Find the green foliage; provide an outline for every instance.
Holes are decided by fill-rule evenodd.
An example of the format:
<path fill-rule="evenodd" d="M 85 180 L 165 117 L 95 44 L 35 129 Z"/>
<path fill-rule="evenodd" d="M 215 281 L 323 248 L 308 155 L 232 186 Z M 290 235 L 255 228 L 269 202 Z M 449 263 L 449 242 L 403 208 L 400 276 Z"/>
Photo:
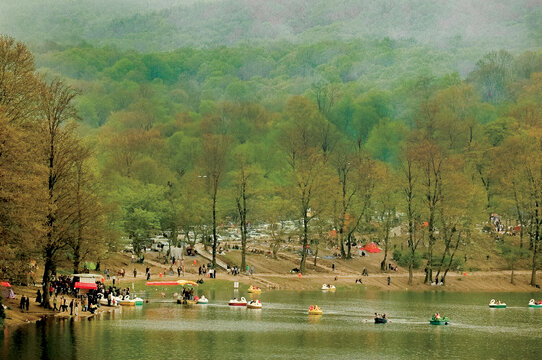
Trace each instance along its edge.
<path fill-rule="evenodd" d="M 404 251 L 404 252 L 399 249 L 395 249 L 393 252 L 393 256 L 392 259 L 397 262 L 398 265 L 404 268 L 408 268 L 409 265 L 412 258 L 412 255 L 410 251 Z M 419 269 L 422 265 L 422 255 L 418 253 L 415 253 L 413 262 L 413 266 L 415 269 Z"/>

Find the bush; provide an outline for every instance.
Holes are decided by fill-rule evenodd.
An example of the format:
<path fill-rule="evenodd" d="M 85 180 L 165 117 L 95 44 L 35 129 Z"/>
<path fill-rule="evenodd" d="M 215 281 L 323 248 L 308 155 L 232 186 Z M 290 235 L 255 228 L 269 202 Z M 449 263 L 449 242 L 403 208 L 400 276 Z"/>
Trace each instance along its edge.
<path fill-rule="evenodd" d="M 410 251 L 407 251 L 403 252 L 399 249 L 395 249 L 393 253 L 393 260 L 400 266 L 404 268 L 409 266 L 411 259 L 412 256 Z M 413 262 L 413 267 L 416 269 L 420 268 L 422 264 L 422 255 L 418 253 L 416 253 Z"/>

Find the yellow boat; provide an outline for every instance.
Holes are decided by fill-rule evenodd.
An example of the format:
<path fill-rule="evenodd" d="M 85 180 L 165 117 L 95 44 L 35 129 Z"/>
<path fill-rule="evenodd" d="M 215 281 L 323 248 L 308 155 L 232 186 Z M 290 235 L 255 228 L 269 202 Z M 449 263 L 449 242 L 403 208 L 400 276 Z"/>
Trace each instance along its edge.
<path fill-rule="evenodd" d="M 192 305 L 193 305 L 197 304 L 197 300 L 187 299 L 178 298 L 177 300 L 177 304 Z"/>
<path fill-rule="evenodd" d="M 311 315 L 322 315 L 323 313 L 323 311 L 316 305 L 311 305 L 309 308 L 308 314 Z"/>
<path fill-rule="evenodd" d="M 260 293 L 262 292 L 261 288 L 257 287 L 251 285 L 248 289 L 248 293 Z"/>

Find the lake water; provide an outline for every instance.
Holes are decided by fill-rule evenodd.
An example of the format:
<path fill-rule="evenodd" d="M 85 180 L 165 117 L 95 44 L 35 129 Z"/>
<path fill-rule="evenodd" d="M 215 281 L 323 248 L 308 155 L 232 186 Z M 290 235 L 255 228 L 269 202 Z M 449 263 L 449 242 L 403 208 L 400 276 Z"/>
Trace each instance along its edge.
<path fill-rule="evenodd" d="M 216 293 L 206 294 L 210 299 L 210 305 L 186 306 L 156 301 L 137 308 L 123 308 L 90 321 L 65 321 L 53 320 L 19 328 L 0 341 L 0 358 L 5 359 L 213 359 L 345 359 L 373 358 L 386 359 L 419 359 L 434 358 L 451 359 L 542 359 L 542 309 L 528 309 L 527 303 L 535 294 L 464 294 L 437 292 L 416 293 L 406 292 L 339 291 L 335 293 L 278 291 L 265 292 L 259 296 L 265 307 L 261 310 L 228 307 L 227 301 L 233 293 Z M 451 325 L 431 326 L 427 320 L 437 311 L 451 318 Z M 392 321 L 385 325 L 375 325 L 372 317 L 375 312 L 385 312 Z M 490 309 L 487 304 L 491 298 L 504 300 L 508 305 L 508 309 Z M 325 313 L 319 317 L 309 317 L 306 312 L 310 304 L 318 304 Z"/>

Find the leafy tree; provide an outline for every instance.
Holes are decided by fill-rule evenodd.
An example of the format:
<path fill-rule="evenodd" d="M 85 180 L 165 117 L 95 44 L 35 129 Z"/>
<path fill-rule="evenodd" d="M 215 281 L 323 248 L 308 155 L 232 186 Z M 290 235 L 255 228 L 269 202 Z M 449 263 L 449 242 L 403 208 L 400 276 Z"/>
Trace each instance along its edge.
<path fill-rule="evenodd" d="M 40 112 L 45 160 L 47 165 L 48 172 L 47 183 L 48 197 L 45 224 L 45 235 L 41 241 L 40 246 L 45 263 L 43 277 L 43 285 L 44 306 L 49 308 L 49 286 L 56 269 L 58 254 L 69 245 L 70 235 L 70 225 L 73 220 L 74 209 L 68 201 L 69 190 L 68 186 L 73 179 L 73 169 L 78 150 L 78 140 L 75 136 L 73 123 L 68 123 L 76 118 L 77 114 L 72 102 L 76 95 L 75 91 L 57 78 L 47 84 L 43 84 L 40 88 Z"/>
<path fill-rule="evenodd" d="M 322 141 L 320 129 L 325 126 L 325 121 L 314 105 L 308 99 L 301 97 L 292 97 L 287 103 L 285 112 L 288 120 L 282 130 L 281 144 L 289 165 L 289 169 L 291 198 L 295 205 L 301 226 L 301 242 L 302 246 L 300 268 L 301 272 L 305 271 L 305 266 L 309 245 L 309 222 L 321 213 L 324 207 L 319 201 L 324 192 L 329 180 L 326 180 L 325 161 L 321 148 Z"/>
<path fill-rule="evenodd" d="M 206 177 L 208 193 L 211 200 L 212 220 L 212 261 L 213 267 L 216 267 L 216 251 L 218 242 L 217 233 L 218 218 L 217 211 L 217 205 L 219 190 L 222 181 L 225 174 L 227 158 L 230 145 L 230 140 L 224 135 L 218 135 L 208 134 L 204 135 L 202 149 L 202 162 L 201 167 Z"/>

